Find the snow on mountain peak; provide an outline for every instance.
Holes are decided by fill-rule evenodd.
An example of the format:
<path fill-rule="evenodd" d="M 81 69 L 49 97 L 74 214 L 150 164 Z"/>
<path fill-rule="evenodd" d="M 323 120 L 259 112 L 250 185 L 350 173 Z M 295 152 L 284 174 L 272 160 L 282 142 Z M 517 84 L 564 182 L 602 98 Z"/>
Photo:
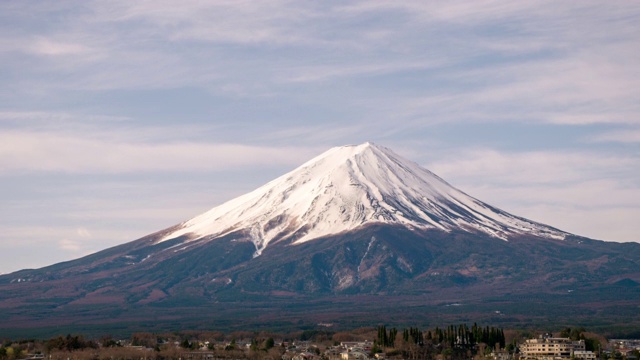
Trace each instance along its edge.
<path fill-rule="evenodd" d="M 453 229 L 481 232 L 506 240 L 510 234 L 533 234 L 546 237 L 563 238 L 566 234 L 558 230 L 514 216 L 490 206 L 456 189 L 434 174 L 413 162 L 404 159 L 387 148 L 368 142 L 363 144 L 337 147 L 331 149 L 284 175 L 247 194 L 231 200 L 179 225 L 178 229 L 159 240 L 163 241 L 185 235 L 192 239 L 220 236 L 245 229 L 256 247 L 256 257 L 273 240 L 291 238 L 297 244 L 321 237 L 355 229 L 367 223 L 394 223 L 417 229 L 440 229 L 447 232 Z"/>

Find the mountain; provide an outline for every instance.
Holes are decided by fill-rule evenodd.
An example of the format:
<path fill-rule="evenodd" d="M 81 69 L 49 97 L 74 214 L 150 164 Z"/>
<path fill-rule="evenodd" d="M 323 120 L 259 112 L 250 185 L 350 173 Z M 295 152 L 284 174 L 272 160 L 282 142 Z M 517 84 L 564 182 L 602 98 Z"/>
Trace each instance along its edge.
<path fill-rule="evenodd" d="M 525 234 L 561 239 L 565 237 L 566 233 L 509 214 L 486 204 L 456 189 L 434 174 L 414 163 L 401 158 L 389 149 L 369 143 L 356 146 L 346 146 L 334 148 L 302 165 L 297 169 L 274 180 L 250 193 L 230 201 L 180 225 L 178 230 L 172 231 L 159 241 L 165 241 L 185 234 L 191 239 L 213 238 L 241 230 L 247 231 L 256 248 L 256 257 L 274 240 L 289 241 L 296 244 L 356 229 L 368 224 L 395 224 L 418 230 L 437 229 L 445 231 L 460 229 L 471 232 L 479 232 L 506 240 L 511 236 Z"/>
<path fill-rule="evenodd" d="M 369 143 L 333 148 L 292 171 L 243 196 L 233 199 L 185 222 L 140 239 L 72 261 L 0 276 L 0 318 L 7 320 L 0 330 L 70 327 L 79 328 L 173 329 L 177 327 L 219 326 L 230 328 L 241 325 L 293 327 L 318 322 L 373 324 L 385 321 L 410 324 L 474 318 L 521 324 L 579 318 L 604 323 L 618 318 L 640 324 L 640 244 L 618 244 L 583 238 L 497 209 L 456 189 L 431 172 L 381 146 Z"/>

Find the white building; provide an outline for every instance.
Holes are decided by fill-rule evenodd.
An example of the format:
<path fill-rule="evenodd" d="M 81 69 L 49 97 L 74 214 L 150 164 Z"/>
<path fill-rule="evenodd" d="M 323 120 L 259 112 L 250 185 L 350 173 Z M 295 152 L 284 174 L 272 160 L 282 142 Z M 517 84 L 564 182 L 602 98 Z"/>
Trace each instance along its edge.
<path fill-rule="evenodd" d="M 561 338 L 541 337 L 534 339 L 529 339 L 524 343 L 520 345 L 520 350 L 521 354 L 520 359 L 533 360 L 547 360 L 568 359 L 575 356 L 576 351 L 587 357 L 584 340 L 574 341 L 568 338 Z M 593 358 L 584 358 L 588 360 Z"/>
<path fill-rule="evenodd" d="M 341 356 L 342 360 L 367 360 L 369 359 L 368 355 L 362 352 L 358 351 L 348 351 L 350 352 L 345 352 L 341 353 Z"/>
<path fill-rule="evenodd" d="M 590 351 L 575 350 L 573 355 L 576 360 L 594 360 L 596 359 L 596 355 L 594 352 Z"/>

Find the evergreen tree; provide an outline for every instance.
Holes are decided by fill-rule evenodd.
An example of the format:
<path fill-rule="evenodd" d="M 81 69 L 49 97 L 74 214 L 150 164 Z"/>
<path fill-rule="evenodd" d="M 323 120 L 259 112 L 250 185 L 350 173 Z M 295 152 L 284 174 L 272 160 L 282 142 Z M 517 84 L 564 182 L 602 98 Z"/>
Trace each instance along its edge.
<path fill-rule="evenodd" d="M 271 337 L 270 337 L 265 340 L 264 347 L 267 351 L 268 350 L 274 347 L 275 343 L 273 338 Z"/>
<path fill-rule="evenodd" d="M 387 333 L 386 326 L 382 325 L 378 327 L 378 344 L 379 344 L 384 347 L 388 347 L 389 342 Z"/>
<path fill-rule="evenodd" d="M 394 347 L 395 345 L 395 341 L 398 330 L 395 327 L 390 330 L 390 331 L 388 339 L 388 347 Z"/>

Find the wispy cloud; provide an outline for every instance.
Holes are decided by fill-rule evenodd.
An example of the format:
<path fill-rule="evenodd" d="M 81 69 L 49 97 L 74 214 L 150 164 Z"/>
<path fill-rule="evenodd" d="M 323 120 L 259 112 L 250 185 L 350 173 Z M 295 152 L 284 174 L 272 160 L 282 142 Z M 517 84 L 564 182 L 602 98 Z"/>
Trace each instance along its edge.
<path fill-rule="evenodd" d="M 24 90 L 45 87 L 102 90 L 128 88 L 165 88 L 195 85 L 232 96 L 256 96 L 297 93 L 290 83 L 325 82 L 329 79 L 343 79 L 351 77 L 382 77 L 386 74 L 406 75 L 435 68 L 438 94 L 466 90 L 454 100 L 472 110 L 482 103 L 489 117 L 509 110 L 509 103 L 549 113 L 545 121 L 565 123 L 571 116 L 589 118 L 595 110 L 606 111 L 603 118 L 615 109 L 637 102 L 630 91 L 639 81 L 633 69 L 638 62 L 638 46 L 635 40 L 636 26 L 633 19 L 640 11 L 637 6 L 628 3 L 617 7 L 590 2 L 557 4 L 550 2 L 525 1 L 509 4 L 487 0 L 481 3 L 455 2 L 445 3 L 372 1 L 347 4 L 317 4 L 279 1 L 263 4 L 238 2 L 186 3 L 178 9 L 169 2 L 116 2 L 93 4 L 85 11 L 54 28 L 51 35 L 18 34 L 15 42 L 28 44 L 46 57 L 33 75 L 21 80 Z M 51 58 L 50 54 L 73 54 L 73 65 L 64 69 L 65 81 L 52 82 L 45 76 L 60 71 L 67 59 Z M 400 111 L 405 101 L 401 95 L 394 107 Z M 101 56 L 96 58 L 89 49 L 100 49 Z M 74 62 L 83 57 L 88 59 L 84 65 Z M 487 57 L 495 57 L 497 62 L 481 61 Z M 249 56 L 256 51 L 262 52 L 260 57 Z M 635 117 L 637 108 L 626 117 Z"/>
<path fill-rule="evenodd" d="M 15 253 L 11 263 L 13 267 L 4 267 L 8 270 L 15 270 L 27 268 L 36 268 L 82 256 L 101 250 L 109 246 L 113 246 L 132 239 L 132 235 L 127 235 L 127 231 L 105 228 L 99 229 L 100 236 L 87 237 L 83 234 L 78 234 L 77 229 L 72 226 L 40 226 L 31 224 L 27 226 L 2 226 L 3 232 L 0 240 L 4 246 Z"/>
<path fill-rule="evenodd" d="M 12 124 L 21 128 L 30 128 L 30 129 L 47 127 L 59 130 L 63 128 L 73 126 L 74 129 L 84 126 L 95 126 L 96 123 L 108 123 L 130 121 L 131 117 L 121 116 L 86 114 L 73 113 L 67 112 L 45 111 L 7 111 L 5 108 L 5 111 L 0 111 L 0 126 L 5 126 Z"/>
<path fill-rule="evenodd" d="M 90 52 L 89 48 L 81 44 L 58 42 L 45 38 L 38 38 L 29 45 L 28 50 L 38 54 L 50 56 L 76 56 Z"/>
<path fill-rule="evenodd" d="M 158 172 L 193 171 L 198 172 L 228 170 L 244 167 L 257 167 L 300 163 L 309 156 L 306 150 L 289 147 L 270 147 L 239 144 L 181 142 L 155 144 L 149 143 L 129 142 L 78 135 L 21 131 L 4 131 L 0 136 L 0 171 L 5 174 L 23 171 L 43 171 L 89 173 L 120 173 L 154 171 Z"/>
<path fill-rule="evenodd" d="M 282 76 L 288 82 L 312 82 L 325 81 L 338 78 L 343 78 L 373 76 L 378 76 L 403 72 L 436 68 L 438 64 L 430 60 L 428 61 L 400 62 L 396 63 L 384 63 L 380 62 L 376 63 L 341 66 L 330 65 L 297 67 L 288 70 L 294 74 Z"/>
<path fill-rule="evenodd" d="M 600 178 L 616 178 L 619 174 L 620 169 L 626 169 L 627 175 L 634 175 L 634 166 L 640 166 L 640 157 L 629 155 L 613 154 L 609 155 L 588 151 L 543 151 L 521 152 L 507 152 L 480 148 L 478 149 L 467 149 L 450 154 L 444 158 L 429 164 L 429 168 L 446 178 L 463 180 L 487 181 L 505 184 L 517 184 L 521 185 L 530 184 L 568 183 L 587 179 L 594 180 Z"/>
<path fill-rule="evenodd" d="M 634 129 L 619 130 L 611 131 L 607 131 L 597 135 L 591 137 L 587 140 L 594 142 L 598 142 L 627 143 L 640 143 L 640 129 L 632 128 Z M 640 119 L 638 122 L 640 123 Z"/>
<path fill-rule="evenodd" d="M 74 253 L 77 253 L 81 248 L 80 244 L 76 241 L 67 239 L 63 239 L 59 241 L 59 245 L 61 250 Z"/>

